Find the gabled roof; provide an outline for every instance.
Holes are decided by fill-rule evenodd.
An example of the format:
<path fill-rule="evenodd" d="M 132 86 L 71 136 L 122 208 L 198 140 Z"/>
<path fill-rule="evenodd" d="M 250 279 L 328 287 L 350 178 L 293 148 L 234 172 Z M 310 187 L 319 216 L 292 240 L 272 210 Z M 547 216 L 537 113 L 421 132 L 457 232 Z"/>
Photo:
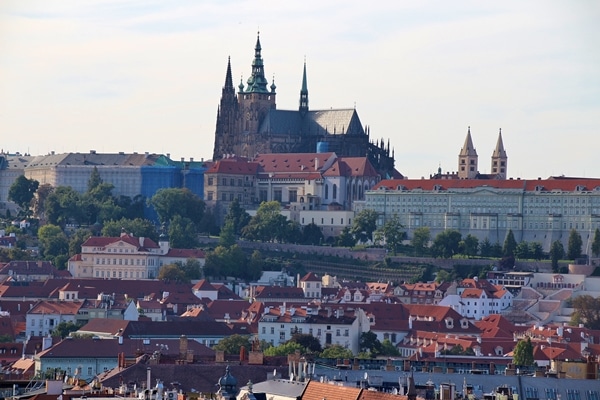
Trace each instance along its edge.
<path fill-rule="evenodd" d="M 32 309 L 28 311 L 28 314 L 55 314 L 64 315 L 76 315 L 82 306 L 84 302 L 80 301 L 63 302 L 39 301 Z"/>
<path fill-rule="evenodd" d="M 218 173 L 237 175 L 256 175 L 258 171 L 259 164 L 253 161 L 249 161 L 247 158 L 241 157 L 231 157 L 229 158 L 224 158 L 213 163 L 210 167 L 205 173 L 207 174 Z"/>
<path fill-rule="evenodd" d="M 186 258 L 184 259 L 193 258 L 200 259 L 205 258 L 205 252 L 201 249 L 180 249 L 170 248 L 169 251 L 162 257 L 181 258 Z"/>
<path fill-rule="evenodd" d="M 141 238 L 132 236 L 128 234 L 123 234 L 119 237 L 95 237 L 93 236 L 87 239 L 82 245 L 82 247 L 104 247 L 121 242 L 126 243 L 134 247 L 139 250 L 150 249 L 156 249 L 160 247 L 151 239 L 149 238 Z"/>
<path fill-rule="evenodd" d="M 321 279 L 313 272 L 309 272 L 300 279 L 301 282 L 321 282 Z"/>
<path fill-rule="evenodd" d="M 259 133 L 266 133 L 278 135 L 288 135 L 292 136 L 307 135 L 341 134 L 356 135 L 364 135 L 365 133 L 357 113 L 355 109 L 319 110 L 309 111 L 304 114 L 298 111 L 270 109 L 263 121 L 259 129 Z"/>
<path fill-rule="evenodd" d="M 265 286 L 264 286 L 257 286 L 255 293 L 255 298 L 260 300 L 267 301 L 271 298 L 293 298 L 300 299 L 304 298 L 304 292 L 302 288 L 294 287 Z"/>
<path fill-rule="evenodd" d="M 334 384 L 323 383 L 311 380 L 308 384 L 302 396 L 302 400 L 321 400 L 325 399 L 346 400 L 356 400 L 358 399 L 362 389 L 353 387 L 333 385 Z"/>
<path fill-rule="evenodd" d="M 7 263 L 0 266 L 0 275 L 9 275 L 9 273 L 12 275 L 53 275 L 58 272 L 57 268 L 49 261 L 43 261 L 11 261 Z"/>

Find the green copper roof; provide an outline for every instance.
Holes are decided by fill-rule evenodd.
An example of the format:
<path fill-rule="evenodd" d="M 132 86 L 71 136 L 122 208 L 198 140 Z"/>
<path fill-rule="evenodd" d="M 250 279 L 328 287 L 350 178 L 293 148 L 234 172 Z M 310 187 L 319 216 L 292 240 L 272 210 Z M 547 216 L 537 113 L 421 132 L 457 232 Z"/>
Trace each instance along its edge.
<path fill-rule="evenodd" d="M 261 53 L 261 49 L 260 40 L 258 36 L 255 48 L 255 55 L 254 59 L 252 63 L 252 72 L 251 76 L 247 79 L 247 87 L 244 93 L 269 93 L 267 88 L 268 82 L 264 74 L 264 67 L 262 58 Z"/>

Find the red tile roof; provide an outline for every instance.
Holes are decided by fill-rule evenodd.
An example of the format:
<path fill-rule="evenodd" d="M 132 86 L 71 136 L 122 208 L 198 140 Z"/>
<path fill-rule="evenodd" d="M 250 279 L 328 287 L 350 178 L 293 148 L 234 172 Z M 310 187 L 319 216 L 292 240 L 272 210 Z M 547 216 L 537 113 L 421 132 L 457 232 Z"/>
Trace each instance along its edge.
<path fill-rule="evenodd" d="M 430 191 L 437 187 L 438 190 L 459 189 L 467 189 L 487 187 L 501 189 L 512 189 L 530 191 L 534 191 L 538 188 L 544 191 L 577 191 L 578 186 L 581 190 L 590 191 L 600 188 L 600 179 L 594 178 L 575 178 L 571 179 L 522 180 L 518 179 L 499 180 L 495 179 L 401 179 L 383 180 L 373 188 L 385 187 L 391 190 L 397 190 L 398 187 L 402 187 L 406 190 L 420 189 Z"/>
<path fill-rule="evenodd" d="M 234 157 L 230 158 L 225 158 L 213 163 L 211 167 L 204 174 L 218 173 L 238 175 L 256 175 L 258 171 L 259 164 L 256 162 L 249 162 L 248 159 L 241 157 Z"/>
<path fill-rule="evenodd" d="M 148 238 L 142 238 L 136 237 L 126 234 L 119 237 L 91 237 L 86 240 L 82 245 L 88 247 L 105 247 L 111 244 L 120 242 L 121 241 L 136 247 L 138 250 L 145 249 L 160 248 L 152 239 Z M 143 241 L 143 244 L 139 243 Z"/>

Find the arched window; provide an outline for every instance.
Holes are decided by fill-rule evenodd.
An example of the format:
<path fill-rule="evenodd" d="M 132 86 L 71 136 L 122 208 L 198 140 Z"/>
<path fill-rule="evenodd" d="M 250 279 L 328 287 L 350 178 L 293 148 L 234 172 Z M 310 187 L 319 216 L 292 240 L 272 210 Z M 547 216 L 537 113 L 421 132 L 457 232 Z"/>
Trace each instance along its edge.
<path fill-rule="evenodd" d="M 333 184 L 332 197 L 335 201 L 337 197 L 337 184 Z"/>
<path fill-rule="evenodd" d="M 329 188 L 328 184 L 325 184 L 325 198 L 327 201 L 329 193 L 328 186 Z"/>

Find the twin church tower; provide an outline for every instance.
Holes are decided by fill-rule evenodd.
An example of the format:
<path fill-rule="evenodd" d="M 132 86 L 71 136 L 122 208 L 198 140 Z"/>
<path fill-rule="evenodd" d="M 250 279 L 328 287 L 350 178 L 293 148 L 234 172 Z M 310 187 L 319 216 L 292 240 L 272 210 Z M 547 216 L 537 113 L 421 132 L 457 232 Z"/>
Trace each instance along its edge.
<path fill-rule="evenodd" d="M 508 158 L 503 144 L 501 130 L 499 132 L 496 146 L 492 154 L 490 174 L 480 174 L 478 170 L 478 156 L 471 137 L 470 126 L 464 144 L 459 154 L 457 175 L 459 179 L 506 179 L 507 175 L 507 164 Z"/>
<path fill-rule="evenodd" d="M 390 147 L 389 140 L 370 140 L 370 129 L 362 125 L 355 108 L 345 109 L 313 110 L 309 109 L 309 103 L 306 66 L 304 62 L 298 110 L 277 110 L 276 105 L 276 86 L 274 80 L 270 85 L 265 75 L 260 37 L 257 37 L 251 69 L 251 74 L 245 84 L 242 80 L 236 89 L 233 84 L 231 65 L 231 59 L 228 60 L 225 81 L 217 114 L 213 159 L 215 161 L 231 155 L 241 156 L 252 160 L 257 154 L 274 153 L 306 153 L 333 152 L 342 157 L 367 157 L 375 169 L 381 174 L 382 178 L 398 178 L 399 173 L 394 169 L 394 151 Z"/>

